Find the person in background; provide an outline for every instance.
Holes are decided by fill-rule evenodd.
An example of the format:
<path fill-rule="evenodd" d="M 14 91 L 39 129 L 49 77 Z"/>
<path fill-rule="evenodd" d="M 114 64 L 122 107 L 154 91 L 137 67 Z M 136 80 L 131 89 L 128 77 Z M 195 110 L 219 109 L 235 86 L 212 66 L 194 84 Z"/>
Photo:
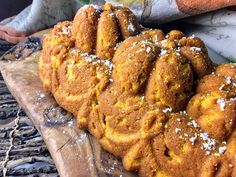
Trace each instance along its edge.
<path fill-rule="evenodd" d="M 23 9 L 18 15 L 8 18 L 0 22 L 0 38 L 13 43 L 17 43 L 25 39 L 25 37 L 40 30 L 48 28 L 60 21 L 72 19 L 74 13 L 72 10 L 72 6 L 70 0 L 33 0 L 32 4 Z M 10 0 L 8 5 L 9 9 L 14 4 L 15 9 L 16 6 L 21 7 L 27 3 L 25 2 L 21 4 L 20 2 L 23 2 L 23 0 Z M 0 10 L 1 12 L 1 8 L 5 8 L 1 4 Z M 18 4 L 14 2 L 19 1 Z M 14 8 L 11 10 L 14 11 Z"/>

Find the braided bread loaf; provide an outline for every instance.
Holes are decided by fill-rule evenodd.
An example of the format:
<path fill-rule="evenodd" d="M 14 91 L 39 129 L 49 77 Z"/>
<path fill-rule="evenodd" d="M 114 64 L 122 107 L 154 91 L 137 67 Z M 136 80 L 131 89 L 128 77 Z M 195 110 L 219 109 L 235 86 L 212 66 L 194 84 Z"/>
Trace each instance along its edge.
<path fill-rule="evenodd" d="M 219 65 L 216 69 L 208 56 L 206 47 L 200 39 L 194 36 L 186 37 L 182 32 L 174 30 L 166 35 L 160 30 L 155 29 L 145 30 L 141 29 L 135 17 L 129 9 L 122 7 L 114 7 L 107 3 L 101 9 L 92 5 L 86 6 L 79 10 L 73 22 L 64 22 L 57 24 L 44 41 L 42 53 L 39 63 L 39 75 L 45 89 L 52 93 L 59 105 L 71 112 L 77 117 L 77 123 L 80 128 L 87 129 L 99 141 L 103 148 L 123 160 L 125 169 L 138 172 L 141 177 L 197 177 L 236 176 L 236 161 L 235 156 L 236 152 L 236 133 L 235 129 L 236 113 L 236 65 L 232 64 Z"/>

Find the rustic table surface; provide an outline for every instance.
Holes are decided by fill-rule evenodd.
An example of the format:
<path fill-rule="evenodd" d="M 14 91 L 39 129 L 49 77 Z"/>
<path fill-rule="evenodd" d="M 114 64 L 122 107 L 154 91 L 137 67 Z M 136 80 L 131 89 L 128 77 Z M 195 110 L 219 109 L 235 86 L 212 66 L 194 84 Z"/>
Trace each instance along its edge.
<path fill-rule="evenodd" d="M 0 73 L 0 176 L 10 176 L 14 177 L 18 176 L 31 177 L 54 177 L 59 176 L 57 170 L 46 146 L 40 134 L 31 121 L 11 94 L 8 89 Z M 0 40 L 0 56 L 10 49 L 14 45 Z"/>

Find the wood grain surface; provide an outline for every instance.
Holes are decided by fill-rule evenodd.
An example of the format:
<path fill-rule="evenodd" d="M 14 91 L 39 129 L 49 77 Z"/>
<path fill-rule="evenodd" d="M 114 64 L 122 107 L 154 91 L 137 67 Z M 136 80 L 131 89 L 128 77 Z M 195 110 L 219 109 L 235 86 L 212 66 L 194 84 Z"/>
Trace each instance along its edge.
<path fill-rule="evenodd" d="M 32 122 L 24 112 L 20 106 L 16 101 L 9 91 L 0 73 L 0 176 L 3 177 L 9 176 L 12 177 L 20 177 L 18 176 L 27 177 L 58 177 L 57 171 L 54 163 L 40 134 L 35 127 Z"/>
<path fill-rule="evenodd" d="M 26 42 L 21 43 L 0 58 L 0 69 L 7 85 L 13 95 L 20 104 L 26 113 L 31 119 L 36 127 L 40 132 L 45 142 L 56 165 L 58 171 L 61 177 L 106 177 L 113 176 L 126 177 L 137 176 L 128 172 L 123 169 L 121 161 L 116 158 L 102 149 L 96 140 L 87 132 L 77 128 L 72 115 L 68 112 L 59 107 L 52 96 L 44 92 L 37 74 L 37 64 L 40 53 L 42 38 L 47 34 L 48 30 L 38 33 L 24 41 Z"/>

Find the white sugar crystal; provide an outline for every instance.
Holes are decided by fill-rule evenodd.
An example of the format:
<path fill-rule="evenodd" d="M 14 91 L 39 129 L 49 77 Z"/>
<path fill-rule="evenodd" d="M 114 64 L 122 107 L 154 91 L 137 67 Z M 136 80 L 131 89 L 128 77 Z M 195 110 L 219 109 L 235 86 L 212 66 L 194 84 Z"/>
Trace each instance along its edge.
<path fill-rule="evenodd" d="M 220 86 L 219 90 L 221 91 L 223 89 L 225 85 L 224 84 Z"/>
<path fill-rule="evenodd" d="M 134 46 L 135 46 L 139 43 L 137 42 L 135 42 L 131 45 Z"/>
<path fill-rule="evenodd" d="M 225 99 L 221 98 L 219 99 L 217 99 L 217 103 L 219 104 L 221 111 L 224 111 L 226 104 L 226 103 Z"/>
<path fill-rule="evenodd" d="M 190 136 L 186 133 L 184 133 L 184 136 L 186 137 Z"/>
<path fill-rule="evenodd" d="M 113 69 L 113 65 L 111 61 L 107 60 L 101 60 L 101 64 L 102 63 L 106 66 L 111 70 Z"/>
<path fill-rule="evenodd" d="M 213 150 L 212 149 L 212 147 L 211 143 L 207 142 L 205 142 L 201 145 L 203 145 L 203 149 L 209 151 Z"/>
<path fill-rule="evenodd" d="M 166 40 L 162 40 L 161 43 L 162 47 L 166 47 L 167 40 L 165 39 Z"/>
<path fill-rule="evenodd" d="M 204 142 L 203 141 L 202 148 L 203 149 L 207 151 L 212 151 L 210 150 L 214 149 L 214 147 L 216 144 L 216 140 L 211 138 L 210 139 L 207 133 L 200 133 L 200 136 Z"/>
<path fill-rule="evenodd" d="M 200 136 L 204 141 L 208 139 L 208 134 L 206 133 L 201 133 Z"/>
<path fill-rule="evenodd" d="M 172 112 L 172 108 L 166 108 L 162 110 L 164 113 Z"/>
<path fill-rule="evenodd" d="M 179 128 L 175 128 L 175 132 L 177 133 L 181 131 L 181 129 Z"/>
<path fill-rule="evenodd" d="M 201 50 L 201 48 L 197 47 L 190 47 L 190 50 L 197 52 L 200 52 Z"/>
<path fill-rule="evenodd" d="M 186 111 L 180 111 L 179 113 L 182 115 L 186 115 L 187 114 Z"/>
<path fill-rule="evenodd" d="M 196 121 L 194 120 L 190 121 L 192 122 L 188 122 L 188 125 L 191 126 L 195 127 L 195 128 L 199 127 Z"/>
<path fill-rule="evenodd" d="M 113 17 L 116 15 L 113 13 L 109 13 L 110 16 Z"/>
<path fill-rule="evenodd" d="M 234 82 L 232 78 L 228 76 L 227 75 L 226 79 L 225 79 L 227 84 L 233 84 L 231 85 L 236 86 L 236 82 Z"/>
<path fill-rule="evenodd" d="M 88 62 L 92 62 L 98 57 L 95 55 L 89 55 L 86 53 L 80 55 L 83 56 L 84 56 L 85 61 Z"/>
<path fill-rule="evenodd" d="M 221 146 L 223 147 L 219 147 L 219 153 L 222 154 L 227 150 L 227 147 L 225 146 Z"/>
<path fill-rule="evenodd" d="M 135 32 L 135 28 L 133 24 L 130 22 L 128 25 L 128 30 L 134 32 Z"/>
<path fill-rule="evenodd" d="M 88 53 L 84 53 L 80 55 L 83 57 L 84 57 L 85 61 L 88 62 L 92 63 L 93 64 L 102 64 L 108 67 L 109 68 L 109 72 L 112 72 L 112 70 L 114 67 L 113 63 L 109 60 L 101 60 L 95 55 L 89 55 Z"/>
<path fill-rule="evenodd" d="M 228 76 L 226 78 L 226 82 L 227 84 L 231 84 L 232 82 L 232 78 Z"/>
<path fill-rule="evenodd" d="M 161 54 L 160 52 L 159 56 L 165 55 L 167 52 L 167 50 L 161 49 Z"/>
<path fill-rule="evenodd" d="M 189 140 L 192 144 L 193 145 L 194 145 L 197 139 L 197 134 L 194 135 L 194 136 L 189 139 Z"/>
<path fill-rule="evenodd" d="M 149 45 L 146 50 L 147 53 L 150 53 L 151 49 L 151 47 Z"/>
<path fill-rule="evenodd" d="M 39 96 L 40 98 L 44 98 L 45 96 L 44 92 L 43 94 L 42 92 Z"/>
<path fill-rule="evenodd" d="M 71 127 L 73 127 L 74 123 L 72 120 L 68 122 L 68 126 Z"/>
<path fill-rule="evenodd" d="M 68 27 L 63 26 L 62 29 L 62 33 L 66 35 L 68 35 L 70 32 L 71 26 L 70 28 Z"/>
<path fill-rule="evenodd" d="M 236 97 L 232 98 L 230 98 L 230 101 L 236 101 Z"/>
<path fill-rule="evenodd" d="M 220 156 L 220 154 L 219 153 L 215 153 L 212 155 L 216 156 Z"/>

